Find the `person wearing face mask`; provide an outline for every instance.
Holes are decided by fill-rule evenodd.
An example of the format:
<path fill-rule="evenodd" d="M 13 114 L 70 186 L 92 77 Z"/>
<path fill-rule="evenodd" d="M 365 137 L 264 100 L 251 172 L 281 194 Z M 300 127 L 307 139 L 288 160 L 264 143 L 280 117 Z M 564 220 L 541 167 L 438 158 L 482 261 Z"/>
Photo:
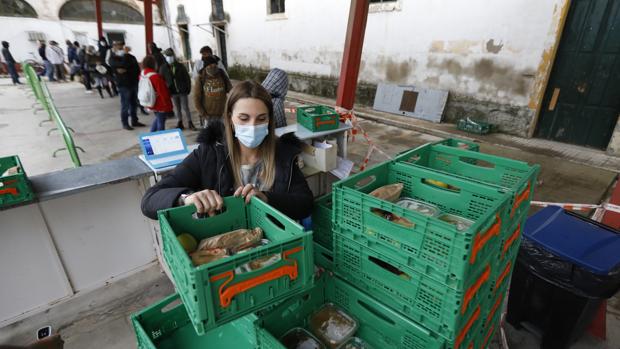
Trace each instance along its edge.
<path fill-rule="evenodd" d="M 212 49 L 208 46 L 203 46 L 200 50 L 201 58 L 195 61 L 194 66 L 192 72 L 192 78 L 195 79 L 199 76 L 199 74 L 205 65 L 205 60 L 209 57 L 213 57 L 216 59 L 218 68 L 219 68 L 225 73 L 227 77 L 229 77 L 226 68 L 219 57 L 213 54 Z"/>
<path fill-rule="evenodd" d="M 151 127 L 150 132 L 165 130 L 165 122 L 167 117 L 173 115 L 173 107 L 169 91 L 165 81 L 161 75 L 156 70 L 157 63 L 155 57 L 150 54 L 143 59 L 142 64 L 143 70 L 140 75 L 140 79 L 149 79 L 156 96 L 154 105 L 147 107 L 155 113 L 155 119 Z"/>
<path fill-rule="evenodd" d="M 226 104 L 225 116 L 222 122 L 212 122 L 198 136 L 199 147 L 195 150 L 169 175 L 148 190 L 143 197 L 141 207 L 143 214 L 152 219 L 157 219 L 157 211 L 175 206 L 194 205 L 199 214 L 213 215 L 224 206 L 222 197 L 233 195 L 243 197 L 248 204 L 253 196 L 259 198 L 293 219 L 302 219 L 310 215 L 313 203 L 313 195 L 297 163 L 296 159 L 301 151 L 301 142 L 292 133 L 276 138 L 271 96 L 261 85 L 254 81 L 246 80 L 236 85 L 232 90 Z"/>
<path fill-rule="evenodd" d="M 201 126 L 205 126 L 209 120 L 220 120 L 225 109 L 227 93 L 231 90 L 232 86 L 231 82 L 223 71 L 217 67 L 217 60 L 213 57 L 208 57 L 205 61 L 205 68 L 200 72 L 199 76 L 195 79 L 193 95 L 194 104 L 199 114 L 200 118 Z"/>
<path fill-rule="evenodd" d="M 133 55 L 125 52 L 123 41 L 115 44 L 109 60 L 109 64 L 112 70 L 114 78 L 116 82 L 121 102 L 121 119 L 122 127 L 127 130 L 133 130 L 133 127 L 141 127 L 146 126 L 139 121 L 137 115 L 137 89 L 140 72 L 140 68 L 136 59 Z M 131 116 L 131 126 L 129 123 L 129 116 Z"/>
<path fill-rule="evenodd" d="M 176 127 L 183 130 L 184 128 L 182 111 L 184 111 L 188 122 L 188 126 L 190 130 L 197 130 L 193 124 L 189 108 L 188 97 L 191 90 L 191 78 L 185 66 L 176 60 L 174 52 L 170 47 L 164 51 L 166 63 L 159 68 L 159 72 L 165 80 L 171 95 L 174 108 L 178 121 Z"/>

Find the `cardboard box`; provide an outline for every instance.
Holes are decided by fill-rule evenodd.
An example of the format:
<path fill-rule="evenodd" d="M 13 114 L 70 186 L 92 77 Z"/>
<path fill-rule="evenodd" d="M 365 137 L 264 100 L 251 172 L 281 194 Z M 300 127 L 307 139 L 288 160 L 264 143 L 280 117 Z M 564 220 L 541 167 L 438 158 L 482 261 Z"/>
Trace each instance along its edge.
<path fill-rule="evenodd" d="M 314 145 L 306 144 L 303 147 L 301 155 L 305 166 L 311 167 L 321 171 L 326 172 L 335 169 L 337 166 L 337 145 L 336 141 L 327 141 L 326 143 L 322 142 L 315 142 Z"/>

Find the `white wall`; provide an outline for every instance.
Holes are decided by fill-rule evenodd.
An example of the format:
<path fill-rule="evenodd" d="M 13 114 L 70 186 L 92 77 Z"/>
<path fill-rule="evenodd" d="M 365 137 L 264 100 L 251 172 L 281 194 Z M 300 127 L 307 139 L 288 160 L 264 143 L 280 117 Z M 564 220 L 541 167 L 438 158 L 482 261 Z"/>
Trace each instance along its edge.
<path fill-rule="evenodd" d="M 178 27 L 176 23 L 177 15 L 177 5 L 184 5 L 185 12 L 189 20 L 188 27 L 191 52 L 193 61 L 200 58 L 199 48 L 207 45 L 211 47 L 216 55 L 219 55 L 216 37 L 212 33 L 212 29 L 208 24 L 211 13 L 211 5 L 210 1 L 180 0 L 167 0 L 170 16 L 171 27 L 174 34 L 175 51 L 180 57 L 183 52 Z"/>
<path fill-rule="evenodd" d="M 399 0 L 399 10 L 387 12 L 371 12 L 368 18 L 360 79 L 372 83 L 387 82 L 414 84 L 449 90 L 482 99 L 517 105 L 527 105 L 534 80 L 544 50 L 555 42 L 556 17 L 560 15 L 562 0 L 505 0 L 501 1 L 481 0 Z M 339 75 L 350 1 L 315 0 L 311 1 L 287 0 L 285 19 L 271 19 L 266 14 L 266 1 L 226 0 L 223 5 L 231 17 L 228 29 L 229 64 L 251 65 L 264 69 L 279 67 L 290 71 L 335 77 Z"/>
<path fill-rule="evenodd" d="M 66 39 L 73 41 L 75 40 L 74 32 L 86 32 L 89 39 L 89 43 L 96 47 L 97 39 L 97 27 L 95 22 L 65 21 L 10 17 L 0 17 L 0 27 L 3 28 L 0 38 L 9 42 L 11 51 L 14 57 L 18 61 L 33 58 L 30 52 L 34 52 L 37 60 L 41 60 L 37 53 L 38 43 L 36 42 L 28 41 L 28 31 L 33 31 L 45 33 L 47 40 L 53 40 L 57 41 L 66 53 L 66 46 L 64 43 Z M 109 24 L 103 23 L 104 33 L 106 30 L 115 31 L 121 31 L 125 32 L 126 44 L 132 47 L 134 55 L 140 60 L 144 57 L 146 51 L 145 44 L 145 39 L 144 26 L 131 24 Z M 165 26 L 154 26 L 154 39 L 158 46 L 166 48 L 170 46 Z"/>

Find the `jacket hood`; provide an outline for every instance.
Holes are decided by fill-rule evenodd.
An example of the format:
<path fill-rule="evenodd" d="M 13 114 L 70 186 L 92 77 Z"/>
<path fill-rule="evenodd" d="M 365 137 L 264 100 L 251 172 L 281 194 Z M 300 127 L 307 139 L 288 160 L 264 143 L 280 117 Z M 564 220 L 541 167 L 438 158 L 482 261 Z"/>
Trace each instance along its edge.
<path fill-rule="evenodd" d="M 288 91 L 288 75 L 285 71 L 275 68 L 270 71 L 265 79 L 262 83 L 262 86 L 270 93 L 272 97 L 280 98 L 284 98 Z"/>

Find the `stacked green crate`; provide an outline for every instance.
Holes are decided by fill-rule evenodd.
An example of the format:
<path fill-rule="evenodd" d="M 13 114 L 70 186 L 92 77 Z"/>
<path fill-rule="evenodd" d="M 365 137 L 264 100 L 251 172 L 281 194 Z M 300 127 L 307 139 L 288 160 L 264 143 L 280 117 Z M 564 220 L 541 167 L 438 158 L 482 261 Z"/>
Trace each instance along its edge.
<path fill-rule="evenodd" d="M 502 190 L 439 172 L 394 162 L 386 162 L 334 184 L 333 214 L 334 220 L 334 264 L 336 274 L 363 289 L 371 295 L 455 345 L 461 344 L 463 335 L 478 332 L 481 320 L 487 310 L 489 283 L 494 272 L 494 259 L 501 243 L 499 236 L 509 218 L 509 195 Z M 474 222 L 472 226 L 461 231 L 451 224 L 401 207 L 367 194 L 380 187 L 395 183 L 404 183 L 404 188 L 401 196 L 424 201 L 438 207 L 443 212 L 467 218 Z M 405 220 L 407 224 L 400 224 L 393 217 Z M 445 183 L 446 188 L 432 183 Z M 390 213 L 378 215 L 377 211 Z"/>
<path fill-rule="evenodd" d="M 7 207 L 34 200 L 34 195 L 29 181 L 18 156 L 0 157 L 0 208 Z"/>
<path fill-rule="evenodd" d="M 487 333 L 485 337 L 496 331 L 499 326 L 499 318 L 502 311 L 501 305 L 508 286 L 521 240 L 521 232 L 526 221 L 537 177 L 540 170 L 538 165 L 532 166 L 524 162 L 514 160 L 482 153 L 474 149 L 466 150 L 464 146 L 455 147 L 459 140 L 451 140 L 447 142 L 426 145 L 401 154 L 394 160 L 412 165 L 434 170 L 475 181 L 506 190 L 511 196 L 509 221 L 501 235 L 501 243 L 500 248 L 495 258 L 498 266 L 494 271 L 492 280 L 493 288 L 492 292 L 493 298 L 489 300 L 490 304 L 490 310 L 495 316 L 490 316 L 485 320 Z"/>

